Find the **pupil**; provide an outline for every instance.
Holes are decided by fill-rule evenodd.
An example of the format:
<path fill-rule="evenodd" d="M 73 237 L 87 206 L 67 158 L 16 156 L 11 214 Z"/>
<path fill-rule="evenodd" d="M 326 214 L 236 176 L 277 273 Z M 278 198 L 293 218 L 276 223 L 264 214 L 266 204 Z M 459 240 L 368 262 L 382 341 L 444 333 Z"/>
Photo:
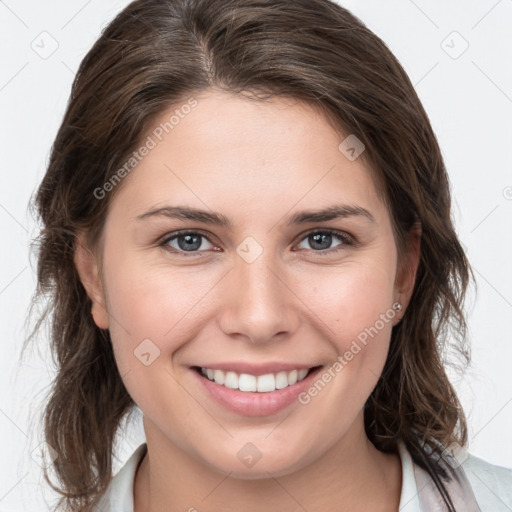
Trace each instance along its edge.
<path fill-rule="evenodd" d="M 331 243 L 331 241 L 332 235 L 330 235 L 326 233 L 317 233 L 319 234 L 312 235 L 313 243 L 312 242 L 312 247 L 316 249 L 328 249 Z"/>
<path fill-rule="evenodd" d="M 181 250 L 190 250 L 197 249 L 200 247 L 201 243 L 201 237 L 197 235 L 193 235 L 187 234 L 189 235 L 183 235 L 180 237 L 178 237 L 178 244 Z M 186 243 L 181 243 L 182 240 L 186 240 Z M 195 238 L 195 242 L 193 241 Z"/>
<path fill-rule="evenodd" d="M 320 249 L 324 249 L 329 248 L 329 247 L 331 241 L 332 235 L 328 234 L 317 234 L 310 236 L 313 241 L 312 246 L 315 248 Z M 319 244 L 323 246 L 320 247 L 315 247 L 315 244 Z M 323 240 L 324 244 L 322 245 L 321 241 L 322 242 Z"/>

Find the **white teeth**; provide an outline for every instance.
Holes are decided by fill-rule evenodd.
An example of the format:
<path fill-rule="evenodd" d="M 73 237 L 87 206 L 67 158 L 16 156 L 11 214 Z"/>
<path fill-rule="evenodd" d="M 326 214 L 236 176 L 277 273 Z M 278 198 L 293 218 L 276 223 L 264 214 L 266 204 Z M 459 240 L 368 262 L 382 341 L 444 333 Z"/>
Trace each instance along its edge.
<path fill-rule="evenodd" d="M 255 376 L 248 374 L 241 374 L 238 379 L 238 389 L 242 391 L 251 392 L 255 392 L 257 388 L 257 379 Z"/>
<path fill-rule="evenodd" d="M 296 380 L 300 381 L 304 379 L 309 371 L 309 369 L 300 369 L 302 370 L 298 370 L 298 379 Z"/>
<path fill-rule="evenodd" d="M 222 385 L 225 381 L 225 375 L 223 371 L 221 370 L 214 370 L 214 375 L 212 380 L 215 380 L 215 382 Z"/>
<path fill-rule="evenodd" d="M 285 372 L 281 372 L 285 377 L 286 381 L 286 385 L 279 387 L 276 383 L 278 376 L 274 376 L 274 374 L 267 374 L 258 376 L 257 381 L 257 392 L 269 392 L 273 391 L 277 389 L 281 389 L 281 387 L 286 387 L 287 383 L 286 374 Z"/>
<path fill-rule="evenodd" d="M 286 387 L 289 385 L 288 380 L 288 373 L 283 371 L 278 373 L 277 374 L 275 378 L 275 388 L 277 389 L 281 389 Z"/>
<path fill-rule="evenodd" d="M 238 389 L 239 387 L 238 380 L 239 382 L 238 375 L 234 372 L 229 371 L 225 373 L 225 377 L 224 386 L 225 386 L 232 389 Z"/>
<path fill-rule="evenodd" d="M 244 392 L 270 392 L 290 386 L 304 379 L 310 370 L 308 369 L 293 370 L 289 372 L 282 371 L 275 374 L 268 374 L 257 376 L 244 373 L 239 375 L 235 372 L 215 369 L 201 368 L 201 373 L 210 380 L 232 389 L 238 389 Z"/>

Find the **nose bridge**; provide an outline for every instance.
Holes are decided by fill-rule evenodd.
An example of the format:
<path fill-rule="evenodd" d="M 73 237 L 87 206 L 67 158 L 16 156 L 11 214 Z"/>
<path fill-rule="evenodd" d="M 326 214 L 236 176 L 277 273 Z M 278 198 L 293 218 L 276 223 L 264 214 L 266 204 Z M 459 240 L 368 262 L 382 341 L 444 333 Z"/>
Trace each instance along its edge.
<path fill-rule="evenodd" d="M 276 259 L 271 249 L 258 248 L 254 242 L 250 240 L 239 245 L 234 260 L 234 267 L 229 277 L 230 281 L 228 296 L 224 304 L 221 320 L 221 328 L 227 333 L 244 335 L 254 342 L 269 340 L 276 334 L 289 331 L 295 328 L 289 291 L 281 278 Z"/>
<path fill-rule="evenodd" d="M 236 263 L 236 274 L 240 284 L 240 297 L 244 300 L 250 300 L 254 305 L 270 307 L 272 301 L 278 302 L 281 294 L 283 284 L 276 276 L 277 272 L 272 268 L 276 266 L 275 261 L 269 250 L 250 263 L 242 259 Z"/>

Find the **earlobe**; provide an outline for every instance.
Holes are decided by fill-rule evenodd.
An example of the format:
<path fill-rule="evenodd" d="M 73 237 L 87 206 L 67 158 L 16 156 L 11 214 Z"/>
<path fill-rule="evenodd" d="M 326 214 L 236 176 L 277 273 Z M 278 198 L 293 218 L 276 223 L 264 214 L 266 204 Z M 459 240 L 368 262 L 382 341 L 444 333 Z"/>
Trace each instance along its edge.
<path fill-rule="evenodd" d="M 108 329 L 109 325 L 108 315 L 105 304 L 105 297 L 103 287 L 99 275 L 99 268 L 97 258 L 89 248 L 85 242 L 85 237 L 81 234 L 77 234 L 75 241 L 74 263 L 82 283 L 92 303 L 91 312 L 94 321 L 97 326 L 102 329 Z"/>

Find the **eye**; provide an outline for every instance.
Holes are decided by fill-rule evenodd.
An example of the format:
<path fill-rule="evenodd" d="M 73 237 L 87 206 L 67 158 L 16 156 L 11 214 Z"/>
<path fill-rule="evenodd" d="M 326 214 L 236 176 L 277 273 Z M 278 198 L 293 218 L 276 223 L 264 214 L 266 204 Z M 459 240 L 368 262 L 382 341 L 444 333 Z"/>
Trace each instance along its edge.
<path fill-rule="evenodd" d="M 308 242 L 313 249 L 314 252 L 326 252 L 330 254 L 344 249 L 347 245 L 350 246 L 355 245 L 355 241 L 352 236 L 346 233 L 333 230 L 316 230 L 308 233 L 302 240 Z M 333 239 L 341 240 L 341 243 L 332 248 L 331 247 Z"/>
<path fill-rule="evenodd" d="M 197 253 L 214 247 L 205 235 L 198 231 L 184 231 L 180 232 L 177 232 L 165 238 L 159 245 L 170 252 L 176 252 L 188 256 L 188 253 Z M 211 247 L 205 247 L 202 240 L 207 240 Z"/>

